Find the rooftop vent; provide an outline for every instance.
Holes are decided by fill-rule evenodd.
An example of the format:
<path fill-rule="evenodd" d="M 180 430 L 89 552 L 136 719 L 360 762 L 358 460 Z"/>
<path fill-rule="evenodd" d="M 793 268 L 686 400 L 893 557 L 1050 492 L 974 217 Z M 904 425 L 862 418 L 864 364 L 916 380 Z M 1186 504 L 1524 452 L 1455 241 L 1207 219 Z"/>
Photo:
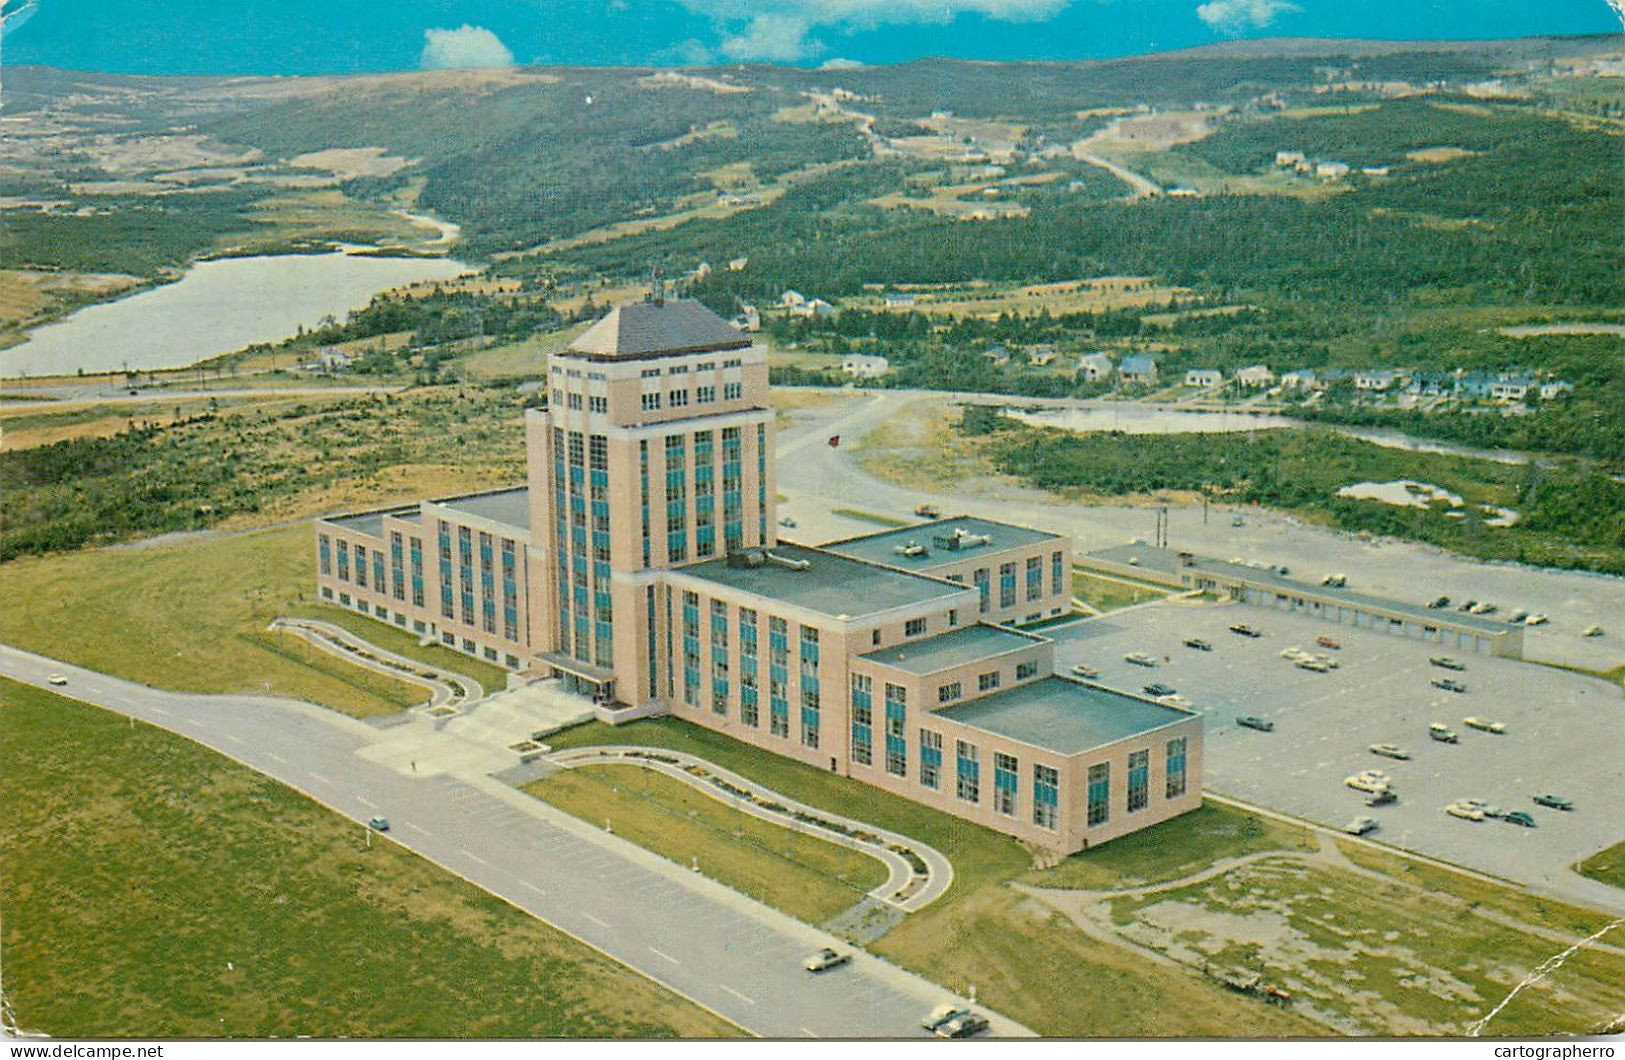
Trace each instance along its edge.
<path fill-rule="evenodd" d="M 990 536 L 983 534 L 975 534 L 967 532 L 963 527 L 956 527 L 951 534 L 933 535 L 932 542 L 941 547 L 954 551 L 964 550 L 991 544 Z"/>
<path fill-rule="evenodd" d="M 770 552 L 764 552 L 765 560 L 774 565 L 793 571 L 804 571 L 809 569 L 811 565 L 809 561 L 793 559 Z"/>
<path fill-rule="evenodd" d="M 908 557 L 914 557 L 928 555 L 928 549 L 924 546 L 911 539 L 904 544 L 896 547 L 895 551 L 899 554 Z"/>
<path fill-rule="evenodd" d="M 728 554 L 726 560 L 728 566 L 736 568 L 756 568 L 764 566 L 767 562 L 767 550 L 757 547 L 753 547 L 734 551 Z"/>

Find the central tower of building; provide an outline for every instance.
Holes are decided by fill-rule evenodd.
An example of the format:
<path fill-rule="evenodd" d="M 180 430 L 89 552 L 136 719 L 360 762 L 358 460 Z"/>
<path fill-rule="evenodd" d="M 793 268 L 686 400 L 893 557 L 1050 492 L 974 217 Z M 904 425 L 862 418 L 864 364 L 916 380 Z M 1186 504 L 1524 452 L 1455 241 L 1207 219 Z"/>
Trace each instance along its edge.
<path fill-rule="evenodd" d="M 656 298 L 615 308 L 562 352 L 548 356 L 548 407 L 526 413 L 531 534 L 528 603 L 533 652 L 539 662 L 560 672 L 570 686 L 602 701 L 636 707 L 657 704 L 667 692 L 666 621 L 657 593 L 658 572 L 776 542 L 773 429 L 765 351 L 697 301 Z"/>

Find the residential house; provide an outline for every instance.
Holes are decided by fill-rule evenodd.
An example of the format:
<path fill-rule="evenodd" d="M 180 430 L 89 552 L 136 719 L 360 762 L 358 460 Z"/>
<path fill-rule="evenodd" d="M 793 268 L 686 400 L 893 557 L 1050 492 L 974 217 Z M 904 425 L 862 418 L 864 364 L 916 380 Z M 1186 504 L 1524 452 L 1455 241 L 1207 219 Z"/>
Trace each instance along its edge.
<path fill-rule="evenodd" d="M 1057 351 L 1053 345 L 1040 345 L 1032 348 L 1028 353 L 1028 364 L 1039 367 L 1047 366 L 1053 363 L 1057 355 Z"/>
<path fill-rule="evenodd" d="M 741 304 L 741 313 L 732 322 L 732 326 L 747 332 L 756 332 L 760 330 L 761 322 L 760 312 L 754 305 Z"/>
<path fill-rule="evenodd" d="M 806 297 L 797 291 L 790 289 L 783 292 L 779 300 L 780 308 L 793 309 L 805 305 L 808 301 Z"/>
<path fill-rule="evenodd" d="M 1339 180 L 1345 178 L 1350 173 L 1350 167 L 1345 163 L 1334 161 L 1325 161 L 1317 164 L 1315 168 L 1316 176 L 1323 180 Z"/>
<path fill-rule="evenodd" d="M 1499 403 L 1507 403 L 1521 401 L 1530 390 L 1534 389 L 1538 391 L 1538 384 L 1534 379 L 1526 375 L 1509 374 L 1504 374 L 1490 385 L 1490 399 Z"/>
<path fill-rule="evenodd" d="M 1309 390 L 1322 389 L 1321 385 L 1314 371 L 1307 369 L 1298 369 L 1283 373 L 1279 378 L 1279 384 L 1284 389 Z"/>
<path fill-rule="evenodd" d="M 1267 366 L 1259 364 L 1245 367 L 1237 370 L 1234 377 L 1236 382 L 1241 386 L 1249 388 L 1259 388 L 1271 386 L 1275 381 L 1275 375 Z"/>
<path fill-rule="evenodd" d="M 1479 372 L 1458 374 L 1452 391 L 1455 398 L 1465 400 L 1489 398 L 1491 388 L 1496 381 L 1495 377 Z"/>
<path fill-rule="evenodd" d="M 1184 382 L 1185 386 L 1205 388 L 1217 386 L 1223 382 L 1223 375 L 1221 371 L 1216 369 L 1191 369 L 1186 372 Z"/>
<path fill-rule="evenodd" d="M 1390 370 L 1358 371 L 1354 377 L 1354 384 L 1357 390 L 1372 392 L 1386 392 L 1393 388 L 1399 377 L 1397 372 Z"/>
<path fill-rule="evenodd" d="M 1080 356 L 1077 369 L 1078 373 L 1086 382 L 1095 382 L 1109 379 L 1115 370 L 1115 366 L 1109 356 L 1101 352 L 1096 352 Z"/>
<path fill-rule="evenodd" d="M 888 309 L 911 308 L 916 304 L 916 297 L 913 293 L 905 292 L 889 292 L 884 295 L 884 304 Z"/>
<path fill-rule="evenodd" d="M 853 378 L 878 378 L 887 374 L 890 370 L 889 359 L 879 355 L 849 354 L 842 361 L 842 371 Z"/>
<path fill-rule="evenodd" d="M 1300 151 L 1276 151 L 1274 166 L 1282 168 L 1292 168 L 1297 169 L 1303 167 L 1307 162 L 1305 154 Z"/>
<path fill-rule="evenodd" d="M 1010 360 L 1010 352 L 1003 344 L 996 344 L 983 351 L 983 356 L 996 365 L 1001 366 L 1008 364 Z"/>
<path fill-rule="evenodd" d="M 1124 358 L 1118 370 L 1119 377 L 1123 383 L 1151 385 L 1157 383 L 1157 368 L 1155 360 L 1147 354 L 1133 354 Z"/>
<path fill-rule="evenodd" d="M 1573 391 L 1572 383 L 1562 380 L 1552 380 L 1540 384 L 1539 393 L 1541 400 L 1551 400 Z"/>
<path fill-rule="evenodd" d="M 796 317 L 815 318 L 827 318 L 835 315 L 836 309 L 832 304 L 820 298 L 815 298 L 789 307 L 789 315 Z"/>

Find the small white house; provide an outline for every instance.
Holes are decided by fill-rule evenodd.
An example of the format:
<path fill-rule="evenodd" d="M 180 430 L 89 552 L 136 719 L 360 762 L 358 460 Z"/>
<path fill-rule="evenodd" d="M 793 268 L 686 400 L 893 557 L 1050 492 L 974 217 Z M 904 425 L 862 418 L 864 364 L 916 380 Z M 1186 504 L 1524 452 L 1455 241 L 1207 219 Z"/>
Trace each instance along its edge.
<path fill-rule="evenodd" d="M 789 307 L 789 314 L 794 317 L 817 318 L 826 318 L 835 315 L 836 309 L 832 304 L 820 298 L 815 298 Z"/>
<path fill-rule="evenodd" d="M 1318 388 L 1318 381 L 1316 375 L 1312 370 L 1303 369 L 1285 372 L 1279 378 L 1279 384 L 1283 389 L 1310 390 Z"/>
<path fill-rule="evenodd" d="M 916 304 L 916 296 L 909 292 L 887 292 L 884 296 L 884 303 L 888 309 L 911 308 Z"/>
<path fill-rule="evenodd" d="M 1323 180 L 1339 180 L 1348 176 L 1350 168 L 1347 164 L 1335 161 L 1325 161 L 1317 164 L 1315 170 L 1316 176 Z"/>
<path fill-rule="evenodd" d="M 1305 154 L 1301 151 L 1276 151 L 1274 166 L 1282 168 L 1299 168 L 1305 165 L 1307 161 Z"/>
<path fill-rule="evenodd" d="M 792 309 L 803 306 L 808 302 L 806 297 L 797 291 L 791 289 L 783 292 L 779 301 L 780 308 Z"/>
<path fill-rule="evenodd" d="M 744 270 L 748 263 L 748 257 L 739 257 L 730 260 L 727 264 L 728 271 L 736 272 Z"/>
<path fill-rule="evenodd" d="M 1235 374 L 1235 380 L 1241 386 L 1251 388 L 1260 388 L 1272 385 L 1275 381 L 1275 376 L 1272 370 L 1261 364 L 1240 368 Z"/>
<path fill-rule="evenodd" d="M 1490 397 L 1495 402 L 1510 402 L 1521 401 L 1530 390 L 1538 388 L 1536 382 L 1529 377 L 1517 376 L 1509 376 L 1497 380 L 1490 385 Z"/>
<path fill-rule="evenodd" d="M 842 372 L 855 378 L 866 379 L 878 378 L 887 374 L 890 370 L 889 360 L 881 355 L 849 354 L 842 361 Z"/>
<path fill-rule="evenodd" d="M 1055 347 L 1051 345 L 1040 345 L 1032 348 L 1028 353 L 1027 358 L 1030 365 L 1038 367 L 1048 366 L 1053 363 L 1057 355 Z"/>
<path fill-rule="evenodd" d="M 1573 391 L 1573 384 L 1563 380 L 1553 380 L 1541 384 L 1539 391 L 1540 398 L 1544 401 L 1556 398 Z"/>
<path fill-rule="evenodd" d="M 1398 373 L 1390 370 L 1356 372 L 1354 378 L 1354 385 L 1357 390 L 1372 392 L 1385 392 L 1393 388 L 1398 378 Z"/>
<path fill-rule="evenodd" d="M 1124 358 L 1117 372 L 1122 382 L 1130 384 L 1154 384 L 1157 380 L 1157 368 L 1155 360 L 1147 354 L 1135 354 Z"/>
<path fill-rule="evenodd" d="M 1115 369 L 1113 362 L 1105 353 L 1097 352 L 1084 355 L 1079 359 L 1077 371 L 1086 382 L 1095 382 L 1109 379 Z"/>
<path fill-rule="evenodd" d="M 752 332 L 759 331 L 761 326 L 761 318 L 759 310 L 753 305 L 743 304 L 741 308 L 741 312 L 732 322 L 735 327 L 743 331 Z"/>
<path fill-rule="evenodd" d="M 1185 374 L 1184 385 L 1191 387 L 1207 388 L 1219 385 L 1223 382 L 1223 375 L 1221 371 L 1216 369 L 1190 369 Z"/>

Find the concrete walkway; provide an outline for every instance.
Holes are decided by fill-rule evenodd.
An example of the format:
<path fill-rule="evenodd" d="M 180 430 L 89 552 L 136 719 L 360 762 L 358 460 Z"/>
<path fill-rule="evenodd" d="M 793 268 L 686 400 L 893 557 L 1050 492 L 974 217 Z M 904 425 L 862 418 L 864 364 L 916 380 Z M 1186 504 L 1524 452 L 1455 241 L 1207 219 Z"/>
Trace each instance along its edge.
<path fill-rule="evenodd" d="M 477 701 L 485 695 L 484 687 L 472 678 L 385 650 L 340 626 L 320 620 L 297 618 L 277 618 L 269 626 L 270 631 L 287 633 L 301 638 L 316 647 L 367 669 L 429 688 L 432 695 L 427 705 L 432 707 Z"/>
<path fill-rule="evenodd" d="M 889 877 L 868 896 L 909 913 L 925 907 L 945 893 L 954 878 L 951 863 L 940 852 L 911 838 L 793 800 L 768 789 L 751 780 L 701 758 L 665 748 L 614 745 L 576 748 L 553 753 L 548 759 L 563 767 L 626 765 L 653 770 L 680 781 L 741 812 L 856 851 L 881 861 L 888 868 Z"/>
<path fill-rule="evenodd" d="M 426 754 L 421 762 L 380 754 L 404 726 L 384 730 L 302 701 L 258 696 L 181 694 L 154 689 L 0 644 L 0 674 L 174 732 L 293 788 L 363 826 L 371 815 L 385 814 L 393 826 L 386 837 L 754 1034 L 770 1037 L 905 1038 L 926 1036 L 918 1020 L 936 1004 L 953 1001 L 987 1013 L 996 1036 L 1032 1036 L 1031 1030 L 860 949 L 849 966 L 811 976 L 799 964 L 806 953 L 845 942 L 513 789 L 488 774 L 517 759 L 454 737 L 447 726 L 420 715 L 410 724 L 416 744 L 399 752 Z M 63 688 L 48 685 L 53 672 L 68 678 Z"/>

